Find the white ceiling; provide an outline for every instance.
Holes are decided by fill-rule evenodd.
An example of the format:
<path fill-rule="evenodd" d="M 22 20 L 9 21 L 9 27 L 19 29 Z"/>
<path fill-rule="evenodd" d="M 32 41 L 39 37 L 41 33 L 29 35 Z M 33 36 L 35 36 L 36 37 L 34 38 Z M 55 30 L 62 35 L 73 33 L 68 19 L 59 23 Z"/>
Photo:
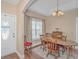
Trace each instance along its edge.
<path fill-rule="evenodd" d="M 29 9 L 29 10 L 37 12 L 43 14 L 41 15 L 46 15 L 47 16 L 51 15 L 52 12 L 56 10 L 56 4 L 57 6 L 56 2 L 57 3 L 56 1 L 58 0 L 38 0 L 33 4 L 32 5 Z M 64 11 L 65 11 L 77 8 L 78 0 L 59 0 L 59 8 Z"/>
<path fill-rule="evenodd" d="M 56 5 L 57 1 L 56 3 L 57 0 L 37 0 L 34 4 L 33 3 L 29 9 L 30 10 L 40 13 L 40 14 L 48 16 L 51 15 L 52 12 L 56 10 Z M 78 0 L 59 0 L 59 8 L 64 11 L 74 9 L 78 7 L 77 4 L 78 6 Z M 3 2 L 9 3 L 15 5 L 16 5 L 22 0 L 0 0 Z"/>
<path fill-rule="evenodd" d="M 10 3 L 8 4 L 16 5 L 21 1 L 19 0 L 1 0 L 1 2 Z"/>

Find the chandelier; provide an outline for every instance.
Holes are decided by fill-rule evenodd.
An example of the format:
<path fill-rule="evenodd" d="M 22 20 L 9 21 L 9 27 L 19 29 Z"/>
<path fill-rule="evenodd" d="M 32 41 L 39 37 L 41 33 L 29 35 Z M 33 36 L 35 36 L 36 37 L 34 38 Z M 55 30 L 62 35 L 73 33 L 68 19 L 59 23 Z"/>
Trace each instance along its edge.
<path fill-rule="evenodd" d="M 58 0 L 57 1 L 57 10 L 52 13 L 53 16 L 63 16 L 64 14 L 64 12 L 63 11 L 58 9 Z"/>

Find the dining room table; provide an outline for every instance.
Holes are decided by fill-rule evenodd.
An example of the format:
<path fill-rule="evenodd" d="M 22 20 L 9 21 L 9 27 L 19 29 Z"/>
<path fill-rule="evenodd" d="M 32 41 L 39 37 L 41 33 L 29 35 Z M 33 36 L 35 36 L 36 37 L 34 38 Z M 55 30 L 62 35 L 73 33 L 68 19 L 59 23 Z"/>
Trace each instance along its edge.
<path fill-rule="evenodd" d="M 61 45 L 67 48 L 67 53 L 68 51 L 67 58 L 68 59 L 69 59 L 70 53 L 70 47 L 77 46 L 78 45 L 75 41 L 71 40 L 69 40 L 67 39 L 66 41 L 62 39 L 54 38 L 50 36 L 46 37 L 46 36 L 41 39 L 45 42 L 51 42 L 56 44 Z"/>

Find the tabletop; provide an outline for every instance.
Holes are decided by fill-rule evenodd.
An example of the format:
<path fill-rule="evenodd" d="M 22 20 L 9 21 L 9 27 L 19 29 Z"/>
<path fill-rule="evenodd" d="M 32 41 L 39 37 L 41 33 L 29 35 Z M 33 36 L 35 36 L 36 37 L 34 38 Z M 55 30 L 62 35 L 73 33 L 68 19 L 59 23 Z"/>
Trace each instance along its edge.
<path fill-rule="evenodd" d="M 77 43 L 71 40 L 65 40 L 67 41 L 59 39 L 50 37 L 43 37 L 43 41 L 50 42 L 62 45 L 67 46 L 76 46 L 77 44 Z"/>

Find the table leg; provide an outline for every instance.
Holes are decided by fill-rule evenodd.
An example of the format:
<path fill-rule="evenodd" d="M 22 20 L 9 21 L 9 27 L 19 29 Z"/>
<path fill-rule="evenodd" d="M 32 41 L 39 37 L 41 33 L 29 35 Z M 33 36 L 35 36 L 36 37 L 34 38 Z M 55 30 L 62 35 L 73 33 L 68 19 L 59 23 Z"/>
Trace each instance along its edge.
<path fill-rule="evenodd" d="M 70 54 L 70 50 L 68 46 L 67 48 L 67 59 L 69 59 Z"/>

